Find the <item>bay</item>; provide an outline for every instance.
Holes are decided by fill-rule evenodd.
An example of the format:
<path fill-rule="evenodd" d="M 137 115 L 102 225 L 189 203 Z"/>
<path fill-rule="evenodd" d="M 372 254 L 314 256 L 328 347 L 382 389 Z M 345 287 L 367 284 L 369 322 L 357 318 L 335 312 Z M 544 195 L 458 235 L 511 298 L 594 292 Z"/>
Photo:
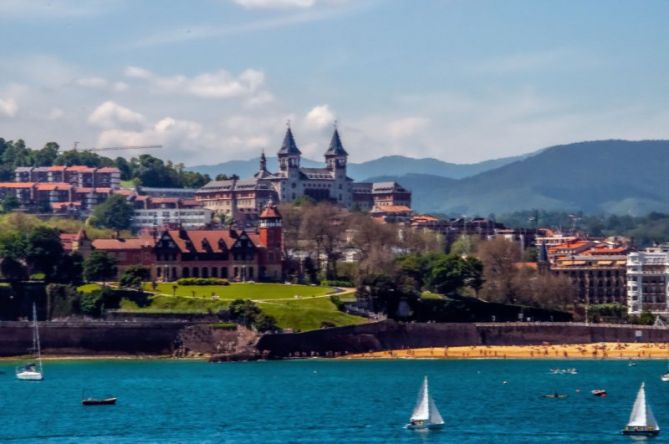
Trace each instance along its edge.
<path fill-rule="evenodd" d="M 16 381 L 13 362 L 0 362 L 0 443 L 419 443 L 538 443 L 547 442 L 590 443 L 631 442 L 619 432 L 626 423 L 639 384 L 645 380 L 649 399 L 661 426 L 669 426 L 669 385 L 658 378 L 667 369 L 664 361 L 639 361 L 631 368 L 626 361 L 424 360 L 374 361 L 309 360 L 211 364 L 206 362 L 166 360 L 108 361 L 46 361 L 44 382 Z M 409 418 L 423 375 L 430 377 L 431 393 L 447 423 L 442 431 L 418 432 L 402 429 Z M 84 407 L 80 403 L 82 391 L 99 396 L 111 394 L 120 398 L 116 406 Z M 578 375 L 553 375 L 548 371 L 554 367 L 579 369 Z M 589 392 L 596 388 L 606 388 L 610 396 L 598 399 Z M 543 399 L 544 393 L 568 393 L 568 399 Z M 668 442 L 669 433 L 665 430 L 654 442 Z"/>

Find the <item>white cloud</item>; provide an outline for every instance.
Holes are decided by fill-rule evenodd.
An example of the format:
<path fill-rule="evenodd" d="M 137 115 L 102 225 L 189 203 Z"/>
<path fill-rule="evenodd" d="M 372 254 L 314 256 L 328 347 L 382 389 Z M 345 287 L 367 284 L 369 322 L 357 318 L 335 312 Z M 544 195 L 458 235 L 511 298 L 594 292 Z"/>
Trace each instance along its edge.
<path fill-rule="evenodd" d="M 415 135 L 426 128 L 429 123 L 429 119 L 421 117 L 407 117 L 398 119 L 388 122 L 387 129 L 390 136 L 394 139 L 405 139 Z"/>
<path fill-rule="evenodd" d="M 316 4 L 316 0 L 232 0 L 237 4 L 247 8 L 280 8 L 293 7 L 306 8 L 314 6 Z"/>
<path fill-rule="evenodd" d="M 137 130 L 125 130 L 116 128 L 106 129 L 99 134 L 97 141 L 99 146 L 128 146 L 151 145 L 159 144 L 163 145 L 167 152 L 158 155 L 166 159 L 174 159 L 173 154 L 175 150 L 183 156 L 186 152 L 190 154 L 192 160 L 192 153 L 202 153 L 204 139 L 203 126 L 198 122 L 176 119 L 169 116 L 161 119 L 154 124 Z M 129 152 L 128 155 L 137 155 L 137 152 Z"/>
<path fill-rule="evenodd" d="M 75 81 L 76 84 L 83 87 L 94 88 L 105 88 L 108 86 L 108 82 L 106 79 L 99 77 L 86 77 L 84 78 L 80 78 Z"/>
<path fill-rule="evenodd" d="M 132 66 L 126 68 L 125 73 L 127 77 L 146 81 L 151 91 L 160 94 L 171 94 L 192 96 L 202 98 L 225 99 L 239 98 L 246 99 L 252 104 L 265 103 L 272 100 L 272 95 L 264 90 L 265 82 L 265 76 L 262 71 L 247 69 L 236 76 L 226 70 L 222 69 L 212 73 L 204 73 L 191 77 L 183 75 L 165 76 L 160 76 L 140 67 Z"/>
<path fill-rule="evenodd" d="M 140 67 L 134 66 L 129 66 L 125 68 L 124 73 L 125 76 L 131 78 L 147 79 L 153 76 L 153 75 L 150 71 Z"/>
<path fill-rule="evenodd" d="M 10 118 L 15 116 L 18 110 L 18 105 L 15 99 L 11 98 L 5 99 L 0 99 L 0 117 L 10 117 Z"/>
<path fill-rule="evenodd" d="M 325 105 L 320 105 L 316 106 L 310 110 L 307 114 L 305 118 L 305 124 L 308 129 L 321 130 L 333 124 L 335 120 L 335 114 L 331 110 L 327 104 Z"/>
<path fill-rule="evenodd" d="M 142 127 L 146 121 L 145 117 L 141 114 L 120 105 L 112 101 L 108 101 L 101 104 L 89 115 L 88 120 L 90 124 L 98 127 L 111 129 L 119 127 L 136 129 Z"/>

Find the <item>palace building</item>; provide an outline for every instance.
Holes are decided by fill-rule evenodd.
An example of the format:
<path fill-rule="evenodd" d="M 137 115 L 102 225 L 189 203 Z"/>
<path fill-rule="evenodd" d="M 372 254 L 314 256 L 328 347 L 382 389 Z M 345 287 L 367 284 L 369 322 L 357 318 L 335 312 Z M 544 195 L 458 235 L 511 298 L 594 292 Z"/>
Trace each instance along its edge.
<path fill-rule="evenodd" d="M 355 208 L 370 210 L 375 206 L 390 205 L 410 206 L 411 193 L 395 182 L 371 183 L 355 183 L 347 174 L 347 166 L 348 154 L 343 145 L 337 128 L 335 128 L 328 149 L 324 152 L 325 168 L 309 168 L 301 167 L 301 154 L 290 127 L 286 131 L 283 142 L 278 152 L 279 171 L 273 173 L 267 170 L 266 158 L 263 151 L 260 160 L 259 169 L 253 178 L 212 181 L 196 192 L 196 199 L 203 203 L 205 207 L 238 220 L 247 216 L 255 217 L 263 209 L 270 200 L 281 202 L 292 202 L 304 196 L 309 197 L 317 201 L 328 201 L 350 209 Z"/>

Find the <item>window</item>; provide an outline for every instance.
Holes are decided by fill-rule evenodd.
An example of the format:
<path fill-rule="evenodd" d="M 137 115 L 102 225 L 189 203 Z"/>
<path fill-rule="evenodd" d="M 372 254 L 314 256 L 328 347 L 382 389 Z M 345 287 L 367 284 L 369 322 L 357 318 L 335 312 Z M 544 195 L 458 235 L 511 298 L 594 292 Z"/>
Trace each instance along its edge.
<path fill-rule="evenodd" d="M 183 267 L 182 272 L 182 277 L 186 278 L 190 277 L 190 272 L 188 267 Z"/>
<path fill-rule="evenodd" d="M 221 278 L 228 278 L 228 271 L 227 267 L 221 267 Z"/>
<path fill-rule="evenodd" d="M 214 277 L 218 277 L 218 271 L 217 267 L 212 267 L 211 272 L 211 276 Z"/>

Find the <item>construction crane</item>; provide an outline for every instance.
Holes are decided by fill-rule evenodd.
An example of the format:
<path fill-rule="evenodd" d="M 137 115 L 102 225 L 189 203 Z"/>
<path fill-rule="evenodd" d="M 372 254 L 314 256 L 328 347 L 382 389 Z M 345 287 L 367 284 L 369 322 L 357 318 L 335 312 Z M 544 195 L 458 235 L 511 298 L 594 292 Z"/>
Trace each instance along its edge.
<path fill-rule="evenodd" d="M 159 149 L 163 148 L 163 145 L 132 145 L 130 146 L 125 146 L 107 147 L 97 148 L 95 147 L 84 149 L 84 151 L 90 151 L 88 152 L 99 151 L 123 150 L 147 149 Z M 79 142 L 74 142 L 73 147 L 74 150 L 77 150 Z"/>

